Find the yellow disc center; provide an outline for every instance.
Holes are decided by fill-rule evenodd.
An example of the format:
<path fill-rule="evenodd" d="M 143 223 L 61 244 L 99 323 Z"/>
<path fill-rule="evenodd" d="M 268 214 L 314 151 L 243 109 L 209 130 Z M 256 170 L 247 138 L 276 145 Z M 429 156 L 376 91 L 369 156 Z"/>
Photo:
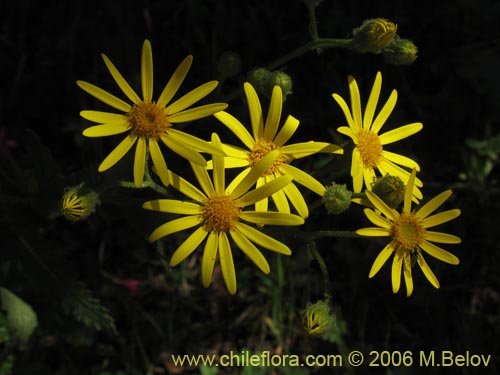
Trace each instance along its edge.
<path fill-rule="evenodd" d="M 369 130 L 361 129 L 358 133 L 358 140 L 356 145 L 360 153 L 363 164 L 365 168 L 374 168 L 379 164 L 382 153 L 382 145 L 378 135 Z"/>
<path fill-rule="evenodd" d="M 134 105 L 128 115 L 128 121 L 131 127 L 131 132 L 140 137 L 148 139 L 151 138 L 156 139 L 160 137 L 160 135 L 165 134 L 166 130 L 171 127 L 164 109 L 153 102 L 142 102 Z"/>
<path fill-rule="evenodd" d="M 223 195 L 221 196 L 214 196 L 207 199 L 202 203 L 202 210 L 201 215 L 203 220 L 204 226 L 207 231 L 223 232 L 227 232 L 233 229 L 238 220 L 241 210 L 230 196 Z"/>
<path fill-rule="evenodd" d="M 416 247 L 421 244 L 424 239 L 426 230 L 424 229 L 420 220 L 421 219 L 416 218 L 414 214 L 408 214 L 402 213 L 393 225 L 392 229 L 392 233 L 394 240 L 398 243 L 398 247 L 406 251 L 412 251 Z"/>
<path fill-rule="evenodd" d="M 275 145 L 272 141 L 268 141 L 263 139 L 260 139 L 253 149 L 249 152 L 248 156 L 248 160 L 251 167 L 252 167 L 256 164 L 264 157 L 269 153 L 274 150 L 279 150 L 279 147 Z M 276 159 L 273 163 L 264 173 L 264 175 L 272 174 L 278 171 L 280 166 L 289 162 L 289 158 L 284 154 L 280 152 L 279 156 Z"/>

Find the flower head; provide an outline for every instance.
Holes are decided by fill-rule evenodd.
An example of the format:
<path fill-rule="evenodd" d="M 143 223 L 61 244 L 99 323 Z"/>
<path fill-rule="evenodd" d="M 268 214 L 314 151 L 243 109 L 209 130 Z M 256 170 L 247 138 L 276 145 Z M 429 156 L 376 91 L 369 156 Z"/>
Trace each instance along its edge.
<path fill-rule="evenodd" d="M 60 212 L 67 220 L 75 222 L 84 220 L 90 215 L 95 212 L 95 208 L 100 202 L 98 194 L 94 191 L 87 187 L 82 182 L 82 184 L 66 189 L 60 204 Z"/>
<path fill-rule="evenodd" d="M 207 288 L 210 284 L 215 261 L 218 255 L 223 275 L 228 291 L 233 295 L 237 290 L 235 271 L 229 238 L 266 274 L 270 272 L 270 267 L 264 256 L 255 245 L 289 256 L 291 252 L 287 246 L 242 221 L 263 225 L 301 225 L 305 220 L 297 215 L 275 212 L 266 212 L 250 211 L 244 209 L 284 188 L 292 179 L 288 176 L 282 176 L 266 183 L 254 190 L 250 190 L 260 176 L 271 166 L 278 156 L 278 151 L 274 151 L 263 157 L 242 179 L 236 179 L 226 187 L 225 182 L 225 166 L 223 157 L 214 155 L 213 164 L 213 183 L 206 169 L 193 163 L 191 165 L 202 191 L 182 178 L 169 171 L 172 186 L 195 202 L 164 199 L 147 202 L 143 204 L 144 209 L 186 215 L 166 223 L 154 230 L 149 238 L 151 243 L 163 237 L 181 230 L 198 227 L 175 251 L 170 261 L 171 266 L 177 265 L 187 257 L 206 239 L 202 260 L 202 283 Z M 212 134 L 212 143 L 216 146 L 220 146 L 218 135 Z"/>
<path fill-rule="evenodd" d="M 357 52 L 362 53 L 370 52 L 373 53 L 378 53 L 394 39 L 397 29 L 397 25 L 385 19 L 379 18 L 374 19 L 369 19 L 364 21 L 362 25 L 353 31 L 353 39 L 351 40 L 350 47 Z"/>
<path fill-rule="evenodd" d="M 433 242 L 451 244 L 457 244 L 462 241 L 458 236 L 427 230 L 430 228 L 452 220 L 460 215 L 460 209 L 454 209 L 431 215 L 436 210 L 451 196 L 452 190 L 446 190 L 429 201 L 416 211 L 411 211 L 413 184 L 414 186 L 416 170 L 414 169 L 405 190 L 404 205 L 401 213 L 391 208 L 370 190 L 365 193 L 376 210 L 366 208 L 364 211 L 367 218 L 378 227 L 358 229 L 357 233 L 364 236 L 379 236 L 390 237 L 391 241 L 379 254 L 373 264 L 369 274 L 369 278 L 374 277 L 391 255 L 394 254 L 392 265 L 392 285 L 394 294 L 399 291 L 402 270 L 407 290 L 407 296 L 411 295 L 413 290 L 412 267 L 415 259 L 426 277 L 434 287 L 439 288 L 439 283 L 436 277 L 429 267 L 423 256 L 423 252 L 449 264 L 455 265 L 459 264 L 459 259 L 454 255 L 434 244 Z"/>
<path fill-rule="evenodd" d="M 192 62 L 192 56 L 186 57 L 177 68 L 161 93 L 157 101 L 153 101 L 153 64 L 151 44 L 145 39 L 142 50 L 141 69 L 142 98 L 133 90 L 106 55 L 102 54 L 104 62 L 116 83 L 129 100 L 131 104 L 87 82 L 77 81 L 78 86 L 91 95 L 123 113 L 113 113 L 87 110 L 80 113 L 83 118 L 100 124 L 85 129 L 82 134 L 88 137 L 98 137 L 129 133 L 99 166 L 98 170 L 102 172 L 112 167 L 135 145 L 134 176 L 134 185 L 139 188 L 142 184 L 148 153 L 164 185 L 169 185 L 167 165 L 160 149 L 159 140 L 173 151 L 191 162 L 205 166 L 206 162 L 199 152 L 222 154 L 222 152 L 207 142 L 174 128 L 175 124 L 192 121 L 209 116 L 228 107 L 226 103 L 215 103 L 187 109 L 207 95 L 217 87 L 218 81 L 210 81 L 196 88 L 175 101 L 171 102 L 187 74 Z"/>
<path fill-rule="evenodd" d="M 335 325 L 335 314 L 331 310 L 329 303 L 321 300 L 313 304 L 309 303 L 305 309 L 302 314 L 302 324 L 304 329 L 308 334 L 313 335 L 322 335 L 329 332 Z"/>
<path fill-rule="evenodd" d="M 244 89 L 248 104 L 252 132 L 252 136 L 243 124 L 229 113 L 223 111 L 213 115 L 239 138 L 246 147 L 246 149 L 228 145 L 223 145 L 223 150 L 228 155 L 225 159 L 226 167 L 246 167 L 236 178 L 237 181 L 243 179 L 249 172 L 254 165 L 271 152 L 276 151 L 279 155 L 257 180 L 257 188 L 281 176 L 288 175 L 295 181 L 321 196 L 325 193 L 324 185 L 307 173 L 291 164 L 294 160 L 320 152 L 343 154 L 343 149 L 331 143 L 312 141 L 286 145 L 297 129 L 300 121 L 289 115 L 286 119 L 281 129 L 278 131 L 281 116 L 283 100 L 282 92 L 280 86 L 274 86 L 267 116 L 265 122 L 257 93 L 251 84 L 245 82 Z M 301 217 L 308 217 L 308 208 L 302 195 L 294 183 L 290 183 L 281 190 L 271 194 L 278 211 L 290 214 L 289 200 Z M 268 197 L 256 203 L 256 211 L 266 211 L 268 206 Z"/>
<path fill-rule="evenodd" d="M 424 126 L 420 123 L 411 123 L 381 134 L 379 132 L 394 108 L 397 100 L 397 91 L 393 90 L 389 98 L 375 118 L 375 112 L 381 89 L 382 77 L 379 71 L 376 76 L 363 116 L 362 114 L 360 94 L 356 81 L 351 75 L 348 80 L 351 100 L 351 110 L 342 97 L 335 93 L 331 94 L 343 111 L 349 126 L 340 126 L 337 131 L 351 138 L 354 144 L 352 155 L 351 174 L 353 181 L 353 189 L 355 193 L 361 192 L 364 183 L 367 190 L 371 190 L 376 177 L 375 171 L 377 170 L 383 175 L 397 176 L 407 183 L 410 173 L 399 166 L 414 168 L 419 172 L 419 166 L 415 161 L 409 158 L 386 150 L 384 146 L 405 138 L 420 131 Z M 416 178 L 413 196 L 417 199 L 421 199 L 422 195 L 418 188 L 422 186 L 422 182 Z"/>

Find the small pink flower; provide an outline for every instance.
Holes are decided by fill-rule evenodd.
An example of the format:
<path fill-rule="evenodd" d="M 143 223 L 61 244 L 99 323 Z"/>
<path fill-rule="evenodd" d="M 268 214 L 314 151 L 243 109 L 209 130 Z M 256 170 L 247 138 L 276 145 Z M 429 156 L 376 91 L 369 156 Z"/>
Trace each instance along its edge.
<path fill-rule="evenodd" d="M 129 291 L 131 296 L 136 296 L 139 284 L 142 283 L 138 280 L 123 280 L 115 279 L 114 282 L 119 285 L 126 287 Z"/>

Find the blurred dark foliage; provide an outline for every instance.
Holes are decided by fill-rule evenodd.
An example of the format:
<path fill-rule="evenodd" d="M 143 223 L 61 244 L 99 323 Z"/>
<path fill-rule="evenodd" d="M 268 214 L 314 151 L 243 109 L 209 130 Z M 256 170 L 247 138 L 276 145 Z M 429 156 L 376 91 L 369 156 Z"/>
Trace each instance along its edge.
<path fill-rule="evenodd" d="M 98 374 L 123 370 L 130 374 L 192 371 L 169 367 L 165 353 L 202 353 L 254 348 L 277 348 L 297 354 L 337 352 L 336 346 L 301 333 L 299 313 L 306 303 L 321 298 L 321 275 L 299 238 L 289 240 L 295 254 L 286 260 L 270 256 L 272 273 L 263 277 L 248 260 L 237 257 L 238 296 L 228 297 L 219 275 L 207 291 L 199 285 L 199 259 L 195 257 L 171 271 L 161 254 L 169 255 L 180 237 L 159 246 L 146 245 L 147 234 L 165 218 L 141 211 L 147 193 L 117 189 L 103 195 L 99 212 L 83 223 L 70 224 L 62 218 L 48 219 L 65 187 L 85 181 L 96 189 L 131 172 L 126 160 L 110 171 L 99 175 L 96 167 L 117 140 L 85 140 L 80 132 L 88 124 L 77 115 L 81 109 L 106 108 L 77 88 L 75 81 L 80 78 L 112 91 L 116 88 L 99 55 L 105 52 L 135 88 L 139 85 L 140 48 L 145 37 L 152 40 L 156 90 L 160 90 L 179 62 L 188 54 L 194 54 L 194 64 L 182 88 L 186 92 L 201 83 L 216 78 L 216 61 L 225 50 L 241 54 L 244 72 L 266 64 L 309 41 L 307 10 L 302 1 L 233 1 L 229 0 L 137 1 L 16 1 L 0 2 L 0 127 L 16 144 L 0 162 L 2 169 L 0 228 L 1 261 L 20 260 L 23 267 L 0 276 L 0 285 L 8 287 L 33 306 L 39 317 L 39 328 L 27 348 L 15 352 L 14 374 Z M 443 287 L 437 291 L 416 271 L 414 296 L 392 295 L 387 265 L 373 281 L 367 278 L 369 266 L 384 243 L 366 239 L 318 240 L 317 245 L 330 271 L 330 291 L 347 324 L 346 346 L 367 353 L 371 350 L 447 350 L 494 355 L 490 368 L 453 368 L 452 374 L 497 374 L 500 351 L 500 238 L 496 227 L 499 213 L 497 148 L 487 155 L 471 146 L 500 134 L 500 2 L 494 0 L 416 1 L 325 0 L 317 7 L 318 29 L 322 37 L 346 37 L 367 18 L 384 17 L 398 24 L 398 33 L 418 45 L 420 55 L 414 65 L 397 67 L 385 64 L 380 55 L 358 54 L 341 49 L 307 53 L 282 67 L 293 79 L 293 94 L 288 97 L 283 110 L 302 121 L 296 139 L 341 142 L 334 129 L 346 121 L 330 94 L 334 91 L 348 98 L 347 75 L 355 75 L 365 101 L 378 69 L 383 73 L 382 97 L 386 99 L 394 87 L 399 91 L 398 105 L 385 126 L 389 128 L 416 121 L 424 123 L 423 131 L 393 147 L 418 161 L 422 169 L 419 177 L 425 182 L 424 195 L 429 198 L 450 187 L 456 192 L 447 206 L 461 208 L 463 214 L 442 231 L 462 236 L 463 243 L 450 249 L 462 260 L 458 267 L 429 261 Z M 97 331 L 66 313 L 60 304 L 79 286 L 93 294 L 113 318 L 117 329 Z M 334 229 L 353 230 L 368 224 L 358 207 L 339 217 L 328 217 L 322 208 L 313 213 L 303 230 Z M 362 367 L 357 373 L 428 374 L 446 373 L 440 368 L 403 368 L 374 372 Z M 245 81 L 243 74 L 224 83 L 209 100 L 224 100 Z M 220 124 L 208 118 L 189 128 L 206 140 L 212 131 L 224 132 Z M 239 96 L 228 104 L 230 113 L 244 117 L 246 110 Z M 119 280 L 141 280 L 136 294 L 131 293 Z M 326 183 L 342 174 L 334 169 L 322 172 Z M 486 176 L 479 171 L 488 158 L 495 160 Z M 310 373 L 342 373 L 347 369 L 317 369 Z M 304 167 L 313 169 L 318 159 L 311 158 Z"/>

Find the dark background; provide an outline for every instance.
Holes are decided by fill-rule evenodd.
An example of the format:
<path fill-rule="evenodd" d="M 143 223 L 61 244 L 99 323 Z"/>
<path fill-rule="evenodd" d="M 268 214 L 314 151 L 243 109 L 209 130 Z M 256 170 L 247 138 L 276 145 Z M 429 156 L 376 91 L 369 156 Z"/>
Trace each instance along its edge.
<path fill-rule="evenodd" d="M 299 354 L 337 352 L 336 345 L 301 334 L 299 313 L 307 303 L 322 297 L 321 278 L 316 264 L 299 248 L 290 259 L 271 258 L 271 276 L 262 278 L 248 260 L 240 259 L 236 266 L 240 291 L 236 297 L 228 297 L 217 279 L 208 291 L 199 284 L 198 266 L 191 263 L 173 270 L 164 270 L 157 254 L 145 242 L 146 235 L 158 222 L 144 216 L 139 206 L 146 194 L 125 192 L 104 195 L 101 211 L 84 223 L 70 225 L 61 218 L 48 222 L 43 212 L 62 192 L 62 188 L 85 179 L 100 184 L 106 178 L 94 171 L 116 140 L 84 139 L 80 132 L 89 124 L 78 116 L 79 110 L 107 108 L 77 88 L 76 79 L 86 80 L 113 92 L 115 86 L 99 55 L 105 53 L 134 87 L 139 87 L 141 46 L 146 37 L 152 42 L 156 90 L 160 90 L 182 58 L 192 53 L 195 60 L 183 88 L 185 92 L 217 76 L 216 61 L 225 50 L 238 53 L 242 60 L 242 74 L 225 82 L 209 99 L 222 102 L 241 86 L 245 72 L 268 63 L 310 41 L 308 12 L 302 1 L 122 1 L 17 1 L 0 3 L 0 128 L 18 144 L 10 153 L 31 176 L 36 175 L 37 161 L 32 144 L 42 145 L 52 156 L 50 170 L 57 170 L 61 180 L 41 182 L 29 191 L 31 206 L 3 212 L 6 254 L 21 254 L 16 232 L 37 243 L 34 250 L 49 264 L 65 264 L 65 268 L 52 270 L 61 277 L 80 282 L 93 292 L 116 320 L 118 336 L 89 330 L 59 313 L 35 266 L 2 282 L 29 302 L 39 314 L 39 330 L 26 349 L 16 351 L 15 373 L 101 374 L 105 371 L 140 374 L 167 369 L 173 373 L 197 373 L 194 369 L 169 368 L 164 353 L 221 353 L 229 349 L 278 350 Z M 281 67 L 293 78 L 293 92 L 284 104 L 284 113 L 293 115 L 302 121 L 295 139 L 343 142 L 334 130 L 346 121 L 330 94 L 336 92 L 348 99 L 347 74 L 355 75 L 365 102 L 377 70 L 383 74 L 382 101 L 396 88 L 399 101 L 384 130 L 417 121 L 424 123 L 424 130 L 390 148 L 418 160 L 422 170 L 419 176 L 424 182 L 424 196 L 428 198 L 450 187 L 456 192 L 446 207 L 462 209 L 462 215 L 442 230 L 462 237 L 463 244 L 446 247 L 462 260 L 457 268 L 428 259 L 442 286 L 436 291 L 419 272 L 415 272 L 415 292 L 411 298 L 391 293 L 389 268 L 385 266 L 373 281 L 365 277 L 383 242 L 366 239 L 316 241 L 329 269 L 333 301 L 349 328 L 343 339 L 350 350 L 447 350 L 495 355 L 494 363 L 488 369 L 454 368 L 452 374 L 497 374 L 500 327 L 500 249 L 498 231 L 498 180 L 500 77 L 500 2 L 492 0 L 468 1 L 323 1 L 317 8 L 318 29 L 321 37 L 346 37 L 367 18 L 384 17 L 398 24 L 398 35 L 412 40 L 419 48 L 418 60 L 410 66 L 388 66 L 381 56 L 337 49 L 303 55 Z M 304 230 L 333 229 L 353 230 L 368 225 L 358 206 L 340 217 L 327 217 L 324 211 L 313 212 Z M 110 281 L 108 275 L 144 281 L 137 296 L 130 297 L 124 288 Z M 211 131 L 225 132 L 215 120 L 201 121 L 201 137 L 207 139 Z M 230 101 L 228 111 L 240 118 L 247 113 L 240 97 Z M 418 369 L 395 368 L 386 373 L 403 374 L 420 373 Z M 322 170 L 325 184 L 340 173 Z M 277 333 L 265 325 L 280 315 Z M 487 162 L 494 166 L 488 175 L 480 171 Z M 469 139 L 486 141 L 472 148 Z M 323 369 L 313 369 L 310 373 L 333 373 Z M 275 274 L 276 268 L 284 271 L 282 280 Z M 436 367 L 421 373 L 442 373 Z"/>

